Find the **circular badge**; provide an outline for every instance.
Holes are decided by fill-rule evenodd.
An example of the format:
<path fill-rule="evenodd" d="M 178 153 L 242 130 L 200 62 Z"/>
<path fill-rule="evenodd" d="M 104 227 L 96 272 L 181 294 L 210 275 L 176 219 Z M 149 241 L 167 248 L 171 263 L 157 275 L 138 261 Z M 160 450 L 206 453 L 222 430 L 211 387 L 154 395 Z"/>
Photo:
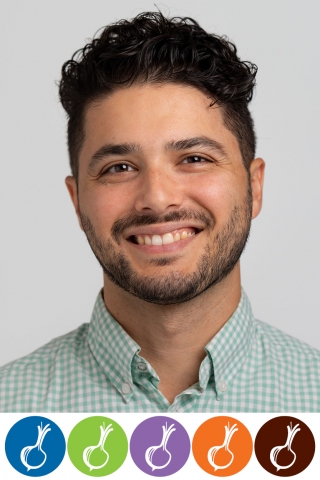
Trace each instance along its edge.
<path fill-rule="evenodd" d="M 46 475 L 55 470 L 61 463 L 65 455 L 66 445 L 63 433 L 57 425 L 51 420 L 45 417 L 37 416 L 31 416 L 23 419 L 14 424 L 7 435 L 5 443 L 5 449 L 6 455 L 10 463 L 18 472 L 31 477 L 38 477 Z"/>
<path fill-rule="evenodd" d="M 193 439 L 192 448 L 194 457 L 199 466 L 206 472 L 212 475 L 221 477 L 228 476 L 235 474 L 242 470 L 247 464 L 251 457 L 253 449 L 253 444 L 251 436 L 247 428 L 238 420 L 234 418 L 226 416 L 219 416 L 210 419 L 203 423 L 197 430 Z"/>
<path fill-rule="evenodd" d="M 128 450 L 128 441 L 125 432 L 118 423 L 109 418 L 101 416 L 93 416 L 80 421 L 73 429 L 68 437 L 67 448 L 69 457 L 74 466 L 81 472 L 90 476 L 97 477 L 106 476 L 118 470 L 125 460 Z"/>
<path fill-rule="evenodd" d="M 255 453 L 259 462 L 264 469 L 275 476 L 284 477 L 296 475 L 303 471 L 311 462 L 313 458 L 315 450 L 315 441 L 312 432 L 306 424 L 297 418 L 288 416 L 280 416 L 270 420 L 263 425 L 258 432 L 255 441 Z"/>
<path fill-rule="evenodd" d="M 167 476 L 175 473 L 183 467 L 189 457 L 191 445 L 189 437 L 185 429 L 177 420 L 164 416 L 156 416 L 147 419 L 137 426 L 132 435 L 130 442 L 130 451 L 133 460 L 140 470 L 152 476 L 159 477 Z"/>

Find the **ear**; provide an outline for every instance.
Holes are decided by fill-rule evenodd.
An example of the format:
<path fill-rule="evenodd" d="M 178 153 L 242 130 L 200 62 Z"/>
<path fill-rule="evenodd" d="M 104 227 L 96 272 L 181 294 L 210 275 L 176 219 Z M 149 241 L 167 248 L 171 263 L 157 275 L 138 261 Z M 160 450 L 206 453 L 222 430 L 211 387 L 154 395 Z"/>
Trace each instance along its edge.
<path fill-rule="evenodd" d="M 265 164 L 264 160 L 260 158 L 255 158 L 252 162 L 250 166 L 250 173 L 252 193 L 253 204 L 252 205 L 252 219 L 256 218 L 260 212 L 262 207 L 262 198 L 264 179 Z"/>
<path fill-rule="evenodd" d="M 77 183 L 75 177 L 71 176 L 67 176 L 65 180 L 66 185 L 68 190 L 73 204 L 77 215 L 79 224 L 81 229 L 83 230 L 83 228 L 79 212 L 78 191 Z"/>

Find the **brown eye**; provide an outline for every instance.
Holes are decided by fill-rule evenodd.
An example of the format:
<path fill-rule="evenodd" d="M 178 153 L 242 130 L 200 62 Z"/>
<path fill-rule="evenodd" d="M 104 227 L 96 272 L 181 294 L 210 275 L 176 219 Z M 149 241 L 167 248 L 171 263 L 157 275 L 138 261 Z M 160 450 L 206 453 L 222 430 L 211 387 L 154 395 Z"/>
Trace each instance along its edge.
<path fill-rule="evenodd" d="M 109 168 L 104 172 L 104 174 L 113 173 L 119 173 L 132 171 L 134 170 L 130 165 L 124 164 L 116 164 Z"/>
<path fill-rule="evenodd" d="M 200 156 L 193 155 L 195 156 L 190 156 L 184 159 L 182 163 L 203 163 L 209 161 L 205 158 Z"/>

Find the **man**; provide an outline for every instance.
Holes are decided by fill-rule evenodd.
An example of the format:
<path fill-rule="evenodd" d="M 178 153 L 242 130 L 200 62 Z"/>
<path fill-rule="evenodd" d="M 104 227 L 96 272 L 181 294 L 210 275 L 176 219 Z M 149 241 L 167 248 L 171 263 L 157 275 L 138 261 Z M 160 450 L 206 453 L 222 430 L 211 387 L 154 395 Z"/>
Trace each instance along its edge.
<path fill-rule="evenodd" d="M 238 59 L 235 46 L 223 38 L 207 33 L 192 19 L 166 19 L 159 13 L 144 13 L 129 21 L 121 21 L 105 28 L 101 35 L 63 66 L 60 87 L 61 102 L 68 115 L 68 142 L 72 176 L 67 177 L 66 183 L 82 229 L 104 272 L 104 286 L 97 299 L 90 324 L 53 341 L 36 352 L 0 369 L 0 411 L 110 411 L 133 412 L 320 411 L 319 352 L 267 325 L 254 319 L 248 298 L 241 288 L 239 259 L 247 241 L 251 220 L 259 214 L 262 203 L 264 161 L 255 157 L 255 135 L 248 107 L 255 83 L 256 66 Z"/>

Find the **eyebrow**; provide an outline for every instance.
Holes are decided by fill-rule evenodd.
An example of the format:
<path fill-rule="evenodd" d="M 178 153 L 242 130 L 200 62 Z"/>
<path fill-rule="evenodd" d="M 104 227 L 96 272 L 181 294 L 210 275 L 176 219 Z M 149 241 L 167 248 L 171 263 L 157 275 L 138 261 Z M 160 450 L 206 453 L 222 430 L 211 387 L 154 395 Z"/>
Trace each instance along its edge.
<path fill-rule="evenodd" d="M 173 151 L 185 150 L 196 147 L 208 148 L 209 149 L 214 150 L 222 155 L 227 157 L 226 152 L 222 144 L 208 137 L 204 136 L 197 136 L 199 137 L 194 137 L 182 140 L 173 141 L 166 144 L 165 148 L 168 152 L 168 150 L 175 150 Z"/>
<path fill-rule="evenodd" d="M 181 151 L 196 147 L 206 148 L 215 151 L 224 157 L 228 156 L 222 144 L 206 136 L 198 136 L 181 140 L 171 141 L 165 145 L 165 151 Z M 111 156 L 123 156 L 134 153 L 141 153 L 142 149 L 138 144 L 132 143 L 123 143 L 119 144 L 106 144 L 96 151 L 92 157 L 88 166 L 88 171 L 92 170 L 92 169 L 104 159 Z"/>
<path fill-rule="evenodd" d="M 91 170 L 104 159 L 110 156 L 122 156 L 133 153 L 137 153 L 141 152 L 141 148 L 137 144 L 131 143 L 124 143 L 120 144 L 107 144 L 101 147 L 92 157 L 88 166 L 88 171 Z"/>

